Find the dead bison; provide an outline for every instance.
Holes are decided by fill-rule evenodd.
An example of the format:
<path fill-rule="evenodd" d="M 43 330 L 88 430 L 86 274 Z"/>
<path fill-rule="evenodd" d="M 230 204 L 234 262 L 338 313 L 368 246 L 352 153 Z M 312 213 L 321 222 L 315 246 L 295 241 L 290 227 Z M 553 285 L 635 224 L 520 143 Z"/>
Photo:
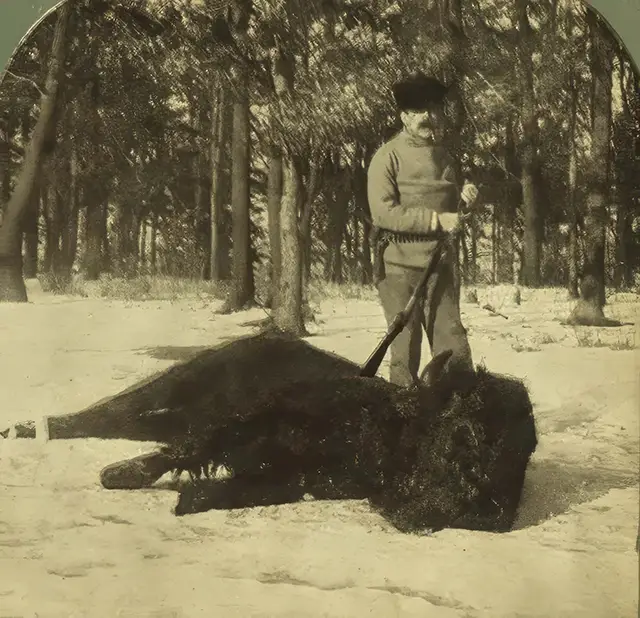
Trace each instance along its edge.
<path fill-rule="evenodd" d="M 224 509 L 298 501 L 307 493 L 317 498 L 367 498 L 373 507 L 402 532 L 451 527 L 500 531 L 511 529 L 520 499 L 527 464 L 537 442 L 530 400 L 521 381 L 494 375 L 480 368 L 474 376 L 436 380 L 435 384 L 401 389 L 379 378 L 345 377 L 298 382 L 264 394 L 253 402 L 250 413 L 238 410 L 238 418 L 170 443 L 162 452 L 179 469 L 192 470 L 195 477 L 222 464 L 233 470 L 233 477 L 223 482 L 197 480 L 182 489 L 176 509 L 178 515 L 210 509 Z"/>
<path fill-rule="evenodd" d="M 292 502 L 309 493 L 316 498 L 364 498 L 401 531 L 453 527 L 499 531 L 511 529 L 519 502 L 527 465 L 537 443 L 532 407 L 526 388 L 519 380 L 478 369 L 475 374 L 457 376 L 443 372 L 445 357 L 434 358 L 425 374 L 430 378 L 412 389 L 401 389 L 381 379 L 359 377 L 359 366 L 300 340 L 264 332 L 209 350 L 153 379 L 76 414 L 49 419 L 50 438 L 94 437 L 150 440 L 165 443 L 159 451 L 105 468 L 100 475 L 104 486 L 112 489 L 148 486 L 168 471 L 190 470 L 193 481 L 181 486 L 175 514 Z M 207 473 L 223 464 L 234 472 L 228 480 L 208 480 Z"/>

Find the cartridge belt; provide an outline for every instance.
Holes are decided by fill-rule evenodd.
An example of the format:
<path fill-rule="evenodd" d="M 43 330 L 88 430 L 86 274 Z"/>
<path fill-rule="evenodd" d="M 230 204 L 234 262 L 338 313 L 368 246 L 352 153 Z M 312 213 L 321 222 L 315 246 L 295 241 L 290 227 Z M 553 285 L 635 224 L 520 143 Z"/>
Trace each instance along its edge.
<path fill-rule="evenodd" d="M 443 235 L 436 232 L 426 234 L 418 233 L 413 233 L 397 232 L 381 229 L 380 232 L 382 241 L 385 245 L 391 243 L 415 243 L 439 240 Z"/>

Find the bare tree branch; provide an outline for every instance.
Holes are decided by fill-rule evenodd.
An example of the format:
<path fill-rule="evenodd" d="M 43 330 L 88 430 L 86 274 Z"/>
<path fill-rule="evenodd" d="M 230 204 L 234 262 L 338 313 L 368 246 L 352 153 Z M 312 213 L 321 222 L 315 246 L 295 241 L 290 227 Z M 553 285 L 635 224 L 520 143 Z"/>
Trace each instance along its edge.
<path fill-rule="evenodd" d="M 23 81 L 32 85 L 38 92 L 41 96 L 45 96 L 45 94 L 41 88 L 40 88 L 36 82 L 31 79 L 14 73 L 7 69 L 5 71 L 7 75 L 8 75 L 19 81 Z"/>

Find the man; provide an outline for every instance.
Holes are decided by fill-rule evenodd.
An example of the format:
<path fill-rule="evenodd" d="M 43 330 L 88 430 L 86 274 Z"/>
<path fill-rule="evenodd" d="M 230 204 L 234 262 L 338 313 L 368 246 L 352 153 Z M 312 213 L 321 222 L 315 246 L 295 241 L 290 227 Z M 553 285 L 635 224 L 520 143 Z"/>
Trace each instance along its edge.
<path fill-rule="evenodd" d="M 404 128 L 374 154 L 368 172 L 368 197 L 374 226 L 382 230 L 388 241 L 382 256 L 385 274 L 377 286 L 386 319 L 389 323 L 406 305 L 423 271 L 432 259 L 439 241 L 448 233 L 455 233 L 459 227 L 458 203 L 462 200 L 469 206 L 477 199 L 478 191 L 474 185 L 466 182 L 460 194 L 450 157 L 442 145 L 447 87 L 438 81 L 419 72 L 396 84 L 393 92 Z M 452 351 L 449 368 L 462 371 L 473 370 L 472 356 L 465 329 L 461 321 L 454 271 L 455 254 L 449 249 L 439 262 L 408 325 L 391 344 L 390 382 L 407 387 L 416 383 L 420 363 L 423 327 L 426 332 L 433 356 L 448 349 Z"/>

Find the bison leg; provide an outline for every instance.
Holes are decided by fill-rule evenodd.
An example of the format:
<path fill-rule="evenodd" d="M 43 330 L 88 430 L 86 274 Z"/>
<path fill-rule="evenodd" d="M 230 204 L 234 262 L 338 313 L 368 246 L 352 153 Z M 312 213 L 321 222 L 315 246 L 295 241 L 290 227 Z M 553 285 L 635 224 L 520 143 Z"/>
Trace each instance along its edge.
<path fill-rule="evenodd" d="M 175 468 L 174 461 L 159 451 L 155 451 L 126 460 L 114 463 L 104 468 L 100 474 L 101 484 L 107 489 L 139 489 L 151 486 L 165 474 Z"/>
<path fill-rule="evenodd" d="M 225 510 L 293 503 L 301 500 L 305 492 L 298 476 L 294 474 L 275 478 L 269 474 L 261 474 L 257 473 L 236 476 L 226 481 L 218 482 L 205 480 L 187 484 L 180 492 L 174 512 L 178 516 L 203 512 L 210 510 Z"/>

